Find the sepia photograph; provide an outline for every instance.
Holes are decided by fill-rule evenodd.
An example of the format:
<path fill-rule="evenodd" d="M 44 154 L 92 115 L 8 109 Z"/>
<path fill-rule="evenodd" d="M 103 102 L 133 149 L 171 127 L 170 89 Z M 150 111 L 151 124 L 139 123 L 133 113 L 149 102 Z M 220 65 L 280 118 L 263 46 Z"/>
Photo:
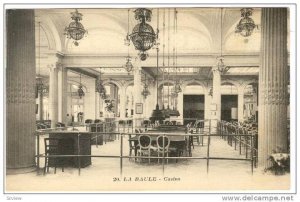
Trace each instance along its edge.
<path fill-rule="evenodd" d="M 282 201 L 292 201 L 297 189 L 296 88 L 296 53 L 297 29 L 296 25 L 297 5 L 292 3 L 280 4 L 200 4 L 146 4 L 86 4 L 81 4 L 3 4 L 3 176 L 3 192 L 7 200 L 19 200 L 17 193 L 201 193 L 288 193 Z M 235 201 L 256 200 L 242 197 Z M 229 200 L 222 197 L 220 201 Z"/>

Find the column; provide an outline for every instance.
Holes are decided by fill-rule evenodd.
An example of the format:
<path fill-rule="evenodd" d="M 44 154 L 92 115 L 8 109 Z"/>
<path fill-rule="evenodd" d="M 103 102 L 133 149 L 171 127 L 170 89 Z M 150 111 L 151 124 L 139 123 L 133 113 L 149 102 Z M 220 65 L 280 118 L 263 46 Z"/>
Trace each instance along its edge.
<path fill-rule="evenodd" d="M 35 138 L 34 134 L 36 128 L 35 124 L 36 120 L 35 107 L 36 109 L 35 90 L 35 35 L 34 10 L 26 10 L 19 9 L 15 10 L 6 10 L 7 18 L 6 30 L 7 42 L 6 81 L 6 164 L 7 174 L 28 172 L 35 169 Z"/>
<path fill-rule="evenodd" d="M 287 64 L 287 8 L 262 8 L 262 13 L 261 22 L 262 26 L 261 43 L 261 63 L 259 71 L 259 93 L 258 138 L 258 148 L 259 166 L 263 169 L 270 166 L 269 156 L 273 153 L 273 150 L 282 149 L 283 151 L 287 151 L 287 96 L 288 72 L 289 70 Z"/>
<path fill-rule="evenodd" d="M 221 75 L 216 66 L 215 65 L 212 69 L 213 73 L 213 93 L 211 105 L 211 120 L 212 118 L 211 125 L 211 133 L 216 134 L 217 132 L 217 121 L 221 120 Z"/>
<path fill-rule="evenodd" d="M 58 122 L 58 68 L 56 67 L 56 63 L 55 65 L 48 65 L 49 71 L 50 72 L 49 77 L 49 117 L 51 121 L 51 128 L 53 128 L 55 127 L 57 122 Z"/>
<path fill-rule="evenodd" d="M 58 121 L 63 123 L 67 123 L 67 106 L 68 108 L 67 102 L 68 104 L 67 97 L 67 89 L 68 85 L 67 76 L 67 68 L 66 68 L 60 63 L 57 64 L 58 72 Z M 69 116 L 71 116 L 70 114 Z"/>
<path fill-rule="evenodd" d="M 239 122 L 243 122 L 244 120 L 244 87 L 242 86 L 241 85 L 238 89 L 238 120 Z"/>
<path fill-rule="evenodd" d="M 205 120 L 210 119 L 211 115 L 210 107 L 211 103 L 212 96 L 210 95 L 209 94 L 210 87 L 208 87 L 205 89 L 205 93 L 204 97 L 205 96 L 204 100 L 205 104 L 204 102 L 205 106 L 204 107 L 205 112 L 204 117 Z"/>

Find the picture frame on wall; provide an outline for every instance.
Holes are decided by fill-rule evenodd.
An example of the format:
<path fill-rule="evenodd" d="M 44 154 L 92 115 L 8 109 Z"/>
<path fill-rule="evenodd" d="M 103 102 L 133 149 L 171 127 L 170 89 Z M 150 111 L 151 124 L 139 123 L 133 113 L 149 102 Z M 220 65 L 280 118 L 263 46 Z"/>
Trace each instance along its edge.
<path fill-rule="evenodd" d="M 143 103 L 136 103 L 136 108 L 135 111 L 136 109 L 136 114 L 143 114 Z"/>

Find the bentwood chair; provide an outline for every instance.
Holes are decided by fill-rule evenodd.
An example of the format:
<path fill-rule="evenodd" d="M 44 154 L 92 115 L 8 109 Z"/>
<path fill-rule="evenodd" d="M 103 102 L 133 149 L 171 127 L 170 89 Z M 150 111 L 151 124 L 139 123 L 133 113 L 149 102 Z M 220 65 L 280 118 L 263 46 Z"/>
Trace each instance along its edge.
<path fill-rule="evenodd" d="M 148 135 L 140 135 L 138 138 L 138 143 L 137 147 L 138 151 L 137 152 L 137 156 L 142 157 L 142 156 L 146 156 L 150 157 L 151 155 L 151 150 L 155 150 L 154 149 L 151 144 L 151 137 Z M 141 157 L 139 160 L 140 164 L 142 160 L 142 158 Z M 148 158 L 148 162 L 150 165 L 150 158 Z"/>
<path fill-rule="evenodd" d="M 168 137 L 164 136 L 158 136 L 157 139 L 157 153 L 159 158 L 160 156 L 161 155 L 167 157 L 169 157 L 170 149 L 170 139 Z M 159 159 L 160 160 L 158 157 L 158 163 L 160 162 Z M 167 158 L 167 162 L 168 164 L 168 160 Z"/>
<path fill-rule="evenodd" d="M 49 157 L 52 155 L 59 155 L 60 153 L 59 142 L 61 141 L 57 138 L 46 138 L 44 139 L 45 153 L 45 159 L 44 174 L 45 176 L 46 171 L 49 172 L 49 167 L 54 167 L 54 173 L 56 173 L 56 167 L 59 165 L 63 166 L 62 167 L 62 172 L 64 172 L 64 165 L 63 156 L 62 158 L 56 157 Z"/>

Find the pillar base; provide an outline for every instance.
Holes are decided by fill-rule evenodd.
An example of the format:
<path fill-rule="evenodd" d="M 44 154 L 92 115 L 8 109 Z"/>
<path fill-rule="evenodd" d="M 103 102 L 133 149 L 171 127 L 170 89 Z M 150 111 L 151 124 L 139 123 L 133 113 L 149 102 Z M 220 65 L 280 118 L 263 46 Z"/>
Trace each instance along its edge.
<path fill-rule="evenodd" d="M 36 166 L 30 166 L 32 167 L 20 168 L 6 168 L 6 175 L 10 175 L 23 174 L 33 172 L 35 172 L 37 168 Z"/>

